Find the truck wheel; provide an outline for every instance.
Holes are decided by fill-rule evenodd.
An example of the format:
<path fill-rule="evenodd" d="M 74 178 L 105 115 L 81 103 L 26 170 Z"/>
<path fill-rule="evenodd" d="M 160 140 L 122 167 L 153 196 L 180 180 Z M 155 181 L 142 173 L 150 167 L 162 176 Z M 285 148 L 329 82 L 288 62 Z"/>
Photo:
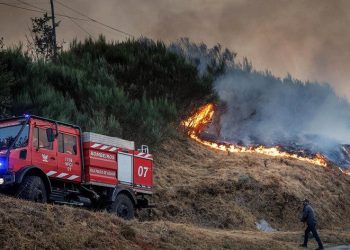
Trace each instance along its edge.
<path fill-rule="evenodd" d="M 17 197 L 19 198 L 28 200 L 36 202 L 43 203 L 47 202 L 47 194 L 45 186 L 43 181 L 40 177 L 36 176 L 26 176 L 21 183 L 17 192 Z"/>
<path fill-rule="evenodd" d="M 112 212 L 116 214 L 120 217 L 124 219 L 129 220 L 134 218 L 134 205 L 133 203 L 127 195 L 123 194 L 119 194 L 116 199 L 112 205 Z"/>

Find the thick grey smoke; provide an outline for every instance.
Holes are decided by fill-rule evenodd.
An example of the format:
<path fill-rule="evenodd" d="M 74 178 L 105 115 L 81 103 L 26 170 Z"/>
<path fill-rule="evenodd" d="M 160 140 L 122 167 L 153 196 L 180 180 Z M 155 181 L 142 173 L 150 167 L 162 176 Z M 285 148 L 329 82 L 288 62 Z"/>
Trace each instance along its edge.
<path fill-rule="evenodd" d="M 225 74 L 218 78 L 215 84 L 215 89 L 219 96 L 220 100 L 226 104 L 226 112 L 220 117 L 220 140 L 246 145 L 279 145 L 287 149 L 298 150 L 305 150 L 311 154 L 319 152 L 325 155 L 333 161 L 341 165 L 345 164 L 341 144 L 350 144 L 350 105 L 346 99 L 338 97 L 329 85 L 314 83 L 305 83 L 294 80 L 290 77 L 281 80 L 265 73 L 253 72 L 241 70 L 230 70 Z"/>
<path fill-rule="evenodd" d="M 227 73 L 216 81 L 215 88 L 221 100 L 227 104 L 227 111 L 223 116 L 221 120 L 221 136 L 228 139 L 238 139 L 247 144 L 259 142 L 266 144 L 276 143 L 280 140 L 290 140 L 297 136 L 314 134 L 324 138 L 328 138 L 339 143 L 350 143 L 350 105 L 345 99 L 337 97 L 332 88 L 328 85 L 323 85 L 315 83 L 303 83 L 287 78 L 282 81 L 271 76 L 258 73 L 250 73 L 236 71 Z"/>

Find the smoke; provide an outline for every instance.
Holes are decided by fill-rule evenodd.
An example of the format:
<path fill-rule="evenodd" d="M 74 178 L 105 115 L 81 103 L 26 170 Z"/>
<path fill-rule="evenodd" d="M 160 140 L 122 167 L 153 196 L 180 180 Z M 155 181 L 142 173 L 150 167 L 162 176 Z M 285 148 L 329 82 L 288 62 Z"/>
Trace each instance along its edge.
<path fill-rule="evenodd" d="M 304 83 L 287 78 L 281 80 L 270 75 L 265 75 L 261 73 L 251 73 L 235 71 L 226 74 L 218 79 L 215 84 L 215 89 L 221 100 L 227 104 L 227 111 L 221 120 L 222 128 L 221 132 L 223 137 L 233 139 L 237 137 L 246 144 L 258 141 L 265 144 L 273 143 L 277 138 L 289 140 L 297 135 L 308 134 L 315 134 L 342 143 L 350 142 L 350 115 L 349 117 L 350 105 L 346 100 L 337 96 L 329 85 L 314 83 Z"/>
<path fill-rule="evenodd" d="M 274 76 L 269 71 L 263 72 L 254 70 L 252 64 L 246 59 L 241 62 L 237 61 L 235 53 L 223 48 L 219 45 L 209 48 L 204 44 L 196 44 L 187 39 L 182 39 L 171 44 L 169 48 L 174 52 L 184 56 L 186 60 L 196 66 L 201 76 L 211 75 L 215 77 L 214 88 L 223 107 L 220 112 L 216 112 L 220 117 L 214 119 L 214 124 L 207 129 L 206 135 L 214 138 L 219 141 L 248 146 L 279 146 L 284 150 L 309 156 L 320 153 L 339 166 L 346 167 L 350 166 L 350 146 L 344 146 L 350 143 L 350 104 L 345 97 L 339 97 L 330 85 L 316 82 L 305 82 L 295 79 L 290 75 L 282 79 Z"/>
<path fill-rule="evenodd" d="M 209 67 L 213 74 L 217 73 L 223 65 L 227 68 L 234 68 L 236 53 L 233 52 L 227 49 L 223 51 L 221 46 L 222 45 L 218 44 L 209 49 L 205 43 L 198 44 L 191 42 L 189 38 L 182 38 L 170 44 L 168 47 L 169 50 L 184 57 L 187 61 L 196 67 L 200 76 L 205 76 L 208 72 Z"/>
<path fill-rule="evenodd" d="M 230 69 L 216 80 L 215 89 L 220 99 L 226 106 L 226 110 L 220 119 L 220 140 L 245 145 L 263 145 L 272 146 L 279 145 L 288 150 L 303 150 L 311 154 L 320 152 L 336 163 L 343 166 L 348 164 L 341 145 L 350 143 L 350 105 L 346 99 L 337 96 L 332 88 L 328 84 L 306 83 L 295 80 L 290 76 L 282 80 L 268 73 L 252 72 L 244 70 Z"/>
<path fill-rule="evenodd" d="M 338 94 L 350 98 L 350 86 L 347 81 L 350 77 L 348 67 L 350 63 L 350 51 L 346 49 L 350 41 L 350 34 L 348 30 L 350 23 L 350 1 L 344 0 L 301 0 L 297 1 L 281 0 L 266 0 L 262 1 L 244 0 L 232 0 L 212 1 L 192 0 L 186 2 L 186 8 L 179 0 L 173 9 L 169 1 L 163 1 L 164 5 L 160 4 L 157 12 L 155 25 L 151 26 L 147 35 L 172 41 L 181 37 L 189 37 L 194 41 L 199 42 L 203 41 L 210 46 L 219 43 L 238 52 L 240 57 L 245 56 L 252 60 L 256 68 L 262 70 L 269 69 L 276 75 L 282 77 L 286 76 L 288 72 L 299 79 L 323 82 L 329 82 Z"/>

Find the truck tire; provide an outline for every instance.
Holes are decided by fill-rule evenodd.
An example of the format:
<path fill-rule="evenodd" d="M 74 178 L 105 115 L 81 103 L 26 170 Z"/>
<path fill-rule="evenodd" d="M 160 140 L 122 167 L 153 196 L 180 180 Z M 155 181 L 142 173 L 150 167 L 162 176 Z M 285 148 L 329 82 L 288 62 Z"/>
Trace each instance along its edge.
<path fill-rule="evenodd" d="M 115 198 L 117 199 L 113 202 L 111 212 L 115 213 L 117 216 L 122 218 L 126 220 L 130 220 L 134 218 L 134 205 L 130 198 L 126 195 L 124 194 L 120 194 Z"/>
<path fill-rule="evenodd" d="M 47 193 L 44 182 L 43 181 L 39 176 L 31 176 L 29 175 L 24 178 L 18 189 L 17 194 L 16 196 L 19 198 L 28 200 L 41 203 L 46 203 L 47 201 Z"/>

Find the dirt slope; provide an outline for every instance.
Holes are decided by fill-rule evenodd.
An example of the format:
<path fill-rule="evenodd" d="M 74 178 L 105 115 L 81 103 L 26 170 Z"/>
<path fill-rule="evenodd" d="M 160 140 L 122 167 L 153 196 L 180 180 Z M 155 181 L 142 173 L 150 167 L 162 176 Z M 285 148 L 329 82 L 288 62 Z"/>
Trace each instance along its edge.
<path fill-rule="evenodd" d="M 156 175 L 157 193 L 155 197 L 158 207 L 151 212 L 144 210 L 140 215 L 140 219 L 129 222 L 121 220 L 115 216 L 104 212 L 94 212 L 65 206 L 36 204 L 0 195 L 0 238 L 3 249 L 180 249 L 296 249 L 301 240 L 302 226 L 298 221 L 300 206 L 299 200 L 306 196 L 312 200 L 319 216 L 322 239 L 329 245 L 342 244 L 350 244 L 349 202 L 350 177 L 342 175 L 339 171 L 315 166 L 296 161 L 253 155 L 235 154 L 229 155 L 209 150 L 185 138 L 177 138 L 162 144 L 155 154 L 156 158 Z M 263 218 L 279 231 L 270 233 L 256 231 L 255 222 Z"/>

